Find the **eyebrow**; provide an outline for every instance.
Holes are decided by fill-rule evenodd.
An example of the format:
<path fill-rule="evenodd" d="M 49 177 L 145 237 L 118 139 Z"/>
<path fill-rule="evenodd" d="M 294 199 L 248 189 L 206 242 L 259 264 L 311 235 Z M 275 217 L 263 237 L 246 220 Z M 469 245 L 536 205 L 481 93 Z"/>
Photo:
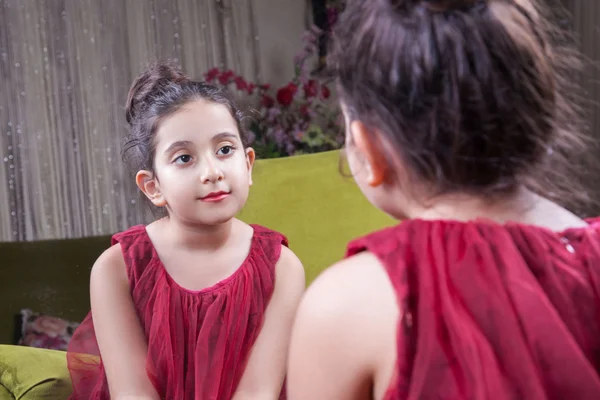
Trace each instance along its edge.
<path fill-rule="evenodd" d="M 234 139 L 239 140 L 239 136 L 236 134 L 229 132 L 223 132 L 216 135 L 211 139 L 214 141 L 219 141 L 225 139 Z"/>
<path fill-rule="evenodd" d="M 168 154 L 174 151 L 174 150 L 178 150 L 182 148 L 185 148 L 191 145 L 193 143 L 190 141 L 177 141 L 168 146 L 166 150 L 163 153 Z"/>

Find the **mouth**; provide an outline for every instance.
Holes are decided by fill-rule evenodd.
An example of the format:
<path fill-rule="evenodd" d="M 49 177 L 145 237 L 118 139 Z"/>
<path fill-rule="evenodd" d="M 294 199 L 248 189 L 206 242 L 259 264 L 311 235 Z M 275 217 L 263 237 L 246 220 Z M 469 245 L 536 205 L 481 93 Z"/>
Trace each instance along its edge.
<path fill-rule="evenodd" d="M 207 202 L 218 202 L 223 200 L 227 198 L 230 194 L 230 192 L 218 191 L 220 192 L 214 192 L 207 195 L 199 199 L 202 201 Z"/>

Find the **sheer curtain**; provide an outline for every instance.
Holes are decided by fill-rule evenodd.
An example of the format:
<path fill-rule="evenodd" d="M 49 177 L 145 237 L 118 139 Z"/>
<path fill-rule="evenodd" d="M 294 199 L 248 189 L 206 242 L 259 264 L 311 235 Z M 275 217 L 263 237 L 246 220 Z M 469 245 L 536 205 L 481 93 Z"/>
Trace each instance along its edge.
<path fill-rule="evenodd" d="M 0 241 L 30 240 L 89 236 L 114 233 L 134 224 L 148 222 L 152 216 L 140 199 L 132 178 L 121 162 L 120 149 L 127 128 L 124 116 L 124 103 L 129 85 L 145 64 L 158 58 L 172 58 L 178 60 L 189 74 L 198 77 L 213 66 L 232 68 L 255 80 L 260 79 L 257 32 L 253 12 L 253 0 L 2 0 L 0 8 Z"/>
<path fill-rule="evenodd" d="M 590 166 L 592 173 L 586 174 L 586 182 L 594 201 L 587 211 L 588 215 L 596 216 L 600 214 L 600 171 L 600 166 L 597 161 L 600 148 L 600 1 L 570 0 L 560 0 L 561 4 L 565 7 L 568 13 L 568 24 L 573 31 L 580 50 L 584 58 L 584 74 L 573 79 L 579 79 L 584 90 L 586 115 L 588 128 L 595 145 L 589 150 L 595 155 L 595 165 Z"/>

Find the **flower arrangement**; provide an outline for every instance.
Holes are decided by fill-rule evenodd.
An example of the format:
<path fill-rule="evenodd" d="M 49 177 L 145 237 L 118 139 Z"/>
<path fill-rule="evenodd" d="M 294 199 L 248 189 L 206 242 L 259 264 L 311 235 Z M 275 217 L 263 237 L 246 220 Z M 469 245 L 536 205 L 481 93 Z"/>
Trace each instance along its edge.
<path fill-rule="evenodd" d="M 304 48 L 294 57 L 295 69 L 294 77 L 286 84 L 275 89 L 268 84 L 258 84 L 247 80 L 230 70 L 211 69 L 205 75 L 206 81 L 232 89 L 236 92 L 237 97 L 243 97 L 243 102 L 254 105 L 256 109 L 249 123 L 249 141 L 261 158 L 280 157 L 325 151 L 340 148 L 343 141 L 343 132 L 341 114 L 337 105 L 331 98 L 330 82 L 318 80 L 310 76 L 308 61 L 316 54 L 318 38 L 323 33 L 314 26 L 303 34 Z"/>
<path fill-rule="evenodd" d="M 333 27 L 336 23 L 338 19 L 339 15 L 344 9 L 346 4 L 346 0 L 328 0 L 326 3 L 326 10 L 328 26 Z"/>

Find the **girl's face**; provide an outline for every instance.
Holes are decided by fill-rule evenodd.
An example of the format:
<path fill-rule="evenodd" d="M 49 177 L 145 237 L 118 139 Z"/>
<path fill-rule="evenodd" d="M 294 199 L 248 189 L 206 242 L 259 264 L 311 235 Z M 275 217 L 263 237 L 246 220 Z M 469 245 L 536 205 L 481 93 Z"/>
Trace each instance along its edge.
<path fill-rule="evenodd" d="M 170 218 L 175 218 L 187 224 L 216 225 L 230 220 L 241 210 L 247 199 L 252 180 L 251 176 L 255 155 L 251 148 L 244 149 L 236 123 L 228 109 L 223 105 L 203 100 L 196 100 L 185 105 L 176 113 L 160 122 L 155 139 L 154 175 L 148 171 L 139 171 L 136 178 L 138 186 L 156 206 L 164 207 L 168 210 Z"/>

